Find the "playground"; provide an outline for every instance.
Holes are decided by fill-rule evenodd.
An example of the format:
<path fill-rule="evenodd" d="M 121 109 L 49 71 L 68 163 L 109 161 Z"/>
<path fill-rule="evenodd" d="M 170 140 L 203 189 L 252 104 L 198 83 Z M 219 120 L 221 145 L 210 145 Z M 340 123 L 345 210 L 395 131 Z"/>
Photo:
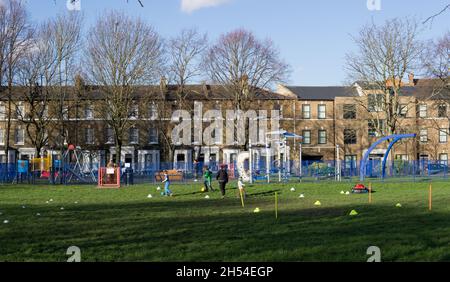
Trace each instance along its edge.
<path fill-rule="evenodd" d="M 381 248 L 381 261 L 450 261 L 450 195 L 447 182 L 434 181 L 430 187 L 430 182 L 378 182 L 371 185 L 372 193 L 358 194 L 347 193 L 356 183 L 323 181 L 319 183 L 300 183 L 246 184 L 247 196 L 242 207 L 234 181 L 228 184 L 227 197 L 221 200 L 220 193 L 201 193 L 201 183 L 171 185 L 175 197 L 162 197 L 158 188 L 159 184 L 136 185 L 117 189 L 96 189 L 95 185 L 77 185 L 65 186 L 20 184 L 0 186 L 0 261 L 68 261 L 67 249 L 72 246 L 80 247 L 82 261 L 352 261 L 363 262 L 368 260 L 367 250 L 371 245 Z"/>

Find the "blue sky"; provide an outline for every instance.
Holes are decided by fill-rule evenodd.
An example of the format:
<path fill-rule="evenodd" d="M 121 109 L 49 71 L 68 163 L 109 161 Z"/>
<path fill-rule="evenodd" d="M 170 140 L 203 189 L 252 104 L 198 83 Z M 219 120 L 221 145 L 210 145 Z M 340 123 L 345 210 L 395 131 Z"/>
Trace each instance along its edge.
<path fill-rule="evenodd" d="M 450 2 L 449 0 L 380 0 L 382 10 L 368 10 L 367 0 L 197 0 L 142 0 L 144 8 L 140 7 L 137 0 L 102 0 L 80 0 L 87 27 L 95 22 L 96 17 L 108 9 L 122 10 L 130 15 L 139 16 L 154 26 L 163 37 L 175 36 L 182 28 L 197 27 L 200 31 L 208 33 L 211 40 L 215 39 L 222 33 L 238 28 L 245 28 L 252 31 L 260 38 L 270 37 L 280 49 L 282 57 L 292 66 L 293 72 L 289 82 L 293 85 L 342 85 L 346 76 L 343 69 L 345 53 L 354 49 L 354 45 L 350 39 L 350 35 L 357 33 L 361 26 L 372 21 L 381 23 L 388 18 L 412 16 L 423 19 L 438 12 Z M 37 21 L 51 17 L 66 9 L 66 0 L 25 0 L 33 19 Z M 427 39 L 441 36 L 450 29 L 450 11 L 448 11 L 423 28 L 422 38 Z"/>

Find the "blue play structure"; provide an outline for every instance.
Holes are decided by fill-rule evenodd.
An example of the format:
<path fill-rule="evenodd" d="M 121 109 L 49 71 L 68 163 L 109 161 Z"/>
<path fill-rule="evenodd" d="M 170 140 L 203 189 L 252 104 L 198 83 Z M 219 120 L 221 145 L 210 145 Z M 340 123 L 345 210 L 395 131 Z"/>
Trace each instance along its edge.
<path fill-rule="evenodd" d="M 387 159 L 392 148 L 397 142 L 403 139 L 410 138 L 415 138 L 417 134 L 401 134 L 397 135 L 393 135 L 384 137 L 380 139 L 376 142 L 372 144 L 372 145 L 365 154 L 362 160 L 361 159 L 360 172 L 360 181 L 364 181 L 365 176 L 366 172 L 366 165 L 368 161 L 370 155 L 373 150 L 380 144 L 386 141 L 391 140 L 389 145 L 384 156 L 382 163 L 382 178 L 384 179 L 386 175 L 386 165 Z"/>

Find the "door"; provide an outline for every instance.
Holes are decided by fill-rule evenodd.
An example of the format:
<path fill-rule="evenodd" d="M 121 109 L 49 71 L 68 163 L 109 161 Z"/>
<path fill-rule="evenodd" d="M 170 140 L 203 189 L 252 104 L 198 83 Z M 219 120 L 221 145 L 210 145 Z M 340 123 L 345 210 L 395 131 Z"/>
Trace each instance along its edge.
<path fill-rule="evenodd" d="M 133 155 L 131 154 L 125 154 L 125 167 L 129 168 L 127 167 L 130 167 L 131 168 L 133 164 Z"/>

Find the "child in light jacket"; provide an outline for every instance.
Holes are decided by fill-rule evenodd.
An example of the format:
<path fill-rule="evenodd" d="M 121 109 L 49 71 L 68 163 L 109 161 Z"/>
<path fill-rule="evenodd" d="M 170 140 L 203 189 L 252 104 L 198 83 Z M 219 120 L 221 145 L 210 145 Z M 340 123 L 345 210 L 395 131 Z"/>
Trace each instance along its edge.
<path fill-rule="evenodd" d="M 170 187 L 170 180 L 167 171 L 164 171 L 164 180 L 161 182 L 165 184 L 164 189 L 164 193 L 163 191 L 162 195 L 167 196 L 173 196 L 173 194 L 169 187 Z"/>

